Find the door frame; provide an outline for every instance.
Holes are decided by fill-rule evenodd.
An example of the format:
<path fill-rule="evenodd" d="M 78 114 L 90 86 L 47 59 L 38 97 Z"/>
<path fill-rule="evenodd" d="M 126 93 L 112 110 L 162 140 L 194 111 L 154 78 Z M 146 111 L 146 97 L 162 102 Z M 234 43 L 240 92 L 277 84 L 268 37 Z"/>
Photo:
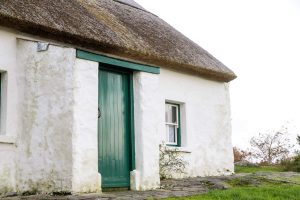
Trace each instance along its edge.
<path fill-rule="evenodd" d="M 130 145 L 129 143 L 130 149 L 130 171 L 132 171 L 136 169 L 135 152 L 135 142 L 134 119 L 134 104 L 133 77 L 133 71 L 131 70 L 125 69 L 115 66 L 99 62 L 98 69 L 98 71 L 103 70 L 114 72 L 116 72 L 126 74 L 129 76 L 129 106 L 130 114 L 129 118 L 130 130 Z M 99 126 L 98 129 L 98 133 L 96 134 L 99 134 Z M 99 93 L 99 89 L 98 87 L 98 91 Z"/>

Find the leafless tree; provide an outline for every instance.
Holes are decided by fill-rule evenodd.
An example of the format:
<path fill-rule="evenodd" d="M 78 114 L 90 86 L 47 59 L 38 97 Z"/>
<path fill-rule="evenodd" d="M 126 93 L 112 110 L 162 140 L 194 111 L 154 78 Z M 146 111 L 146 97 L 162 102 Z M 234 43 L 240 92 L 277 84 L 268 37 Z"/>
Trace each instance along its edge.
<path fill-rule="evenodd" d="M 286 127 L 283 127 L 281 130 L 277 131 L 273 131 L 269 133 L 263 133 L 265 134 L 260 133 L 258 137 L 252 137 L 250 141 L 250 143 L 253 149 L 252 152 L 254 157 L 265 163 L 270 164 L 274 163 L 274 162 L 285 158 L 289 155 L 290 149 L 294 146 L 290 144 L 290 140 L 287 136 L 287 132 L 288 132 Z"/>

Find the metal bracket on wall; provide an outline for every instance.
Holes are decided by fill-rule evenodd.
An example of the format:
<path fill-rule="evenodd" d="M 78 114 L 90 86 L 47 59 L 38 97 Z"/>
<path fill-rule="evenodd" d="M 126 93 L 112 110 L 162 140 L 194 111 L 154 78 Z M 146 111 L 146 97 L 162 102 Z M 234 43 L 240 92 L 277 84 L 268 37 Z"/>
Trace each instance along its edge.
<path fill-rule="evenodd" d="M 37 52 L 47 51 L 49 47 L 49 43 L 42 42 L 38 42 L 37 45 Z"/>

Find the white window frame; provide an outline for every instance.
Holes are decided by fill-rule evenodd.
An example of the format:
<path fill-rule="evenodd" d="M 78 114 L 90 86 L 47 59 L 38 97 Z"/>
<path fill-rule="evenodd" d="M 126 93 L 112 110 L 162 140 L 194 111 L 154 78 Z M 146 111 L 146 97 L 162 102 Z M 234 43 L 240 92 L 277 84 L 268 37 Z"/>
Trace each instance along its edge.
<path fill-rule="evenodd" d="M 178 130 L 180 127 L 180 120 L 179 120 L 180 118 L 179 113 L 180 105 L 179 105 L 172 103 L 166 102 L 165 105 L 165 110 L 166 108 L 166 106 L 176 107 L 176 121 L 177 119 L 176 123 L 171 123 L 166 121 L 166 117 L 165 116 L 165 120 L 166 132 L 165 130 L 166 138 L 166 145 L 174 146 L 178 146 Z M 175 126 L 175 142 L 170 142 L 169 137 L 169 128 L 167 127 L 172 127 Z M 164 111 L 166 112 L 166 110 Z"/>

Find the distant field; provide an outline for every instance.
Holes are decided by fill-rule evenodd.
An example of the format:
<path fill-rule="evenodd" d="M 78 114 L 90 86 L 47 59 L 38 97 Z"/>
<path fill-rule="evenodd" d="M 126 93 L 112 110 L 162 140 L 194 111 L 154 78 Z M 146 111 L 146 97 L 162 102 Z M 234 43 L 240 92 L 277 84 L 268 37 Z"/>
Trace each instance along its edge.
<path fill-rule="evenodd" d="M 283 166 L 275 165 L 273 166 L 235 166 L 235 173 L 247 173 L 264 172 L 282 172 L 284 171 L 284 167 Z"/>

